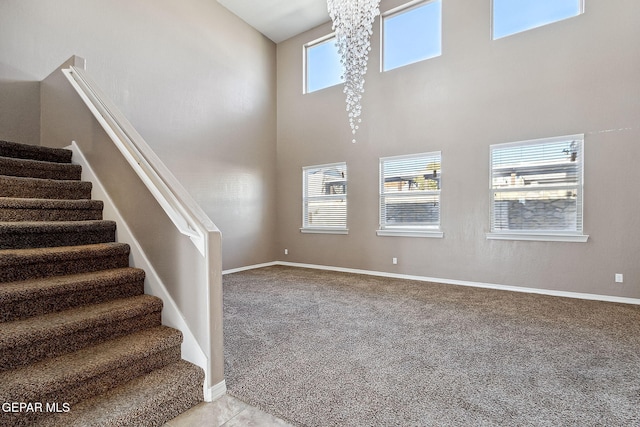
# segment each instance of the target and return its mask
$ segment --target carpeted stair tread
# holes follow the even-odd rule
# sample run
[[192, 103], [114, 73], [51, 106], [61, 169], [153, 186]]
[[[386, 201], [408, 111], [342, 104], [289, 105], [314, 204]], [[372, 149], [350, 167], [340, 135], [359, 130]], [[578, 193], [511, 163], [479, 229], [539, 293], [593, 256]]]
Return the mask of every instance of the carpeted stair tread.
[[36, 178], [16, 177], [0, 175], [0, 197], [29, 198], [52, 199], [91, 199], [91, 194], [92, 186], [91, 182], [71, 180], [56, 180]]
[[98, 220], [102, 219], [102, 211], [104, 206], [103, 201], [87, 199], [69, 200], [47, 199], [25, 198], [0, 197], [0, 221], [10, 222], [27, 221], [71, 221]]
[[0, 249], [40, 248], [42, 247], [75, 246], [111, 242], [115, 241], [116, 222], [106, 220], [92, 220], [86, 221], [14, 222], [0, 222]]
[[186, 361], [181, 360], [133, 380], [104, 394], [73, 405], [68, 413], [56, 414], [37, 425], [44, 427], [50, 427], [63, 425], [69, 427], [120, 427], [127, 426], [144, 427], [160, 426], [203, 400], [203, 388], [204, 374], [202, 369]]
[[124, 299], [120, 299], [98, 304], [84, 306], [63, 311], [11, 322], [0, 323], [0, 370], [9, 369], [49, 357], [71, 352], [95, 343], [127, 334], [138, 330], [161, 325], [162, 299], [148, 295], [140, 295]]
[[0, 425], [10, 427], [35, 426], [160, 426], [203, 400], [204, 371], [200, 368], [181, 359], [182, 332], [162, 325], [162, 299], [144, 294], [145, 274], [143, 270], [129, 267], [130, 246], [116, 241], [116, 222], [103, 220], [103, 202], [91, 200], [92, 183], [81, 181], [82, 167], [71, 163], [72, 151], [0, 141], [0, 403], [38, 403], [44, 407], [41, 411], [12, 413], [3, 406], [0, 416]]
[[65, 149], [24, 144], [8, 141], [4, 141], [0, 140], [0, 156], [45, 161], [61, 163], [71, 163], [72, 151]]
[[45, 161], [4, 157], [0, 157], [0, 175], [23, 177], [64, 180], [81, 180], [82, 166], [70, 163], [60, 163]]
[[72, 274], [126, 267], [129, 265], [129, 257], [130, 249], [129, 245], [121, 243], [103, 243], [91, 245], [69, 246], [46, 248], [20, 249], [8, 249], [0, 252], [0, 283], [8, 282], [53, 276]]
[[145, 274], [144, 270], [128, 267], [94, 272], [52, 277], [5, 283], [0, 286], [0, 322], [15, 320], [67, 309], [86, 304], [94, 304], [119, 298], [123, 298], [143, 294]]
[[141, 314], [159, 310], [162, 308], [162, 302], [159, 298], [148, 295], [141, 295], [135, 297], [98, 304], [86, 306], [18, 321], [0, 324], [0, 349], [24, 345], [28, 345], [28, 343], [42, 341], [51, 337], [64, 335], [70, 330], [77, 330], [86, 329], [94, 324], [134, 317]]
[[[165, 326], [158, 326], [84, 348], [80, 350], [9, 371], [0, 372], [0, 399], [4, 402], [20, 401], [35, 402], [60, 402], [75, 403], [94, 396], [98, 392], [103, 392], [114, 386], [113, 379], [124, 382], [155, 369], [180, 360], [180, 346], [182, 342], [182, 332]], [[95, 384], [88, 386], [84, 383], [93, 383], [95, 379], [108, 380], [104, 385]], [[155, 354], [162, 354], [159, 359], [151, 360]], [[76, 390], [82, 388], [81, 393]]]

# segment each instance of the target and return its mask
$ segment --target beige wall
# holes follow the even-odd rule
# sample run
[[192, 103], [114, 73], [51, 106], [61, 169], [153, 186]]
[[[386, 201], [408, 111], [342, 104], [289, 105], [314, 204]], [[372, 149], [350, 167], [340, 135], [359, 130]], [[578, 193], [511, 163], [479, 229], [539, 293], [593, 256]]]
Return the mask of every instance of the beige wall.
[[[495, 41], [489, 37], [490, 1], [445, 0], [443, 6], [443, 56], [385, 73], [379, 73], [379, 27], [375, 28], [364, 102], [364, 118], [356, 144], [351, 144], [342, 91], [339, 86], [302, 96], [302, 44], [331, 32], [329, 23], [280, 44], [276, 46], [211, 0], [170, 1], [2, 0], [0, 8], [0, 138], [37, 142], [39, 114], [30, 108], [40, 102], [36, 84], [74, 53], [88, 59], [88, 70], [223, 232], [224, 269], [277, 260], [401, 273], [447, 279], [635, 297], [640, 297], [640, 245], [637, 238], [640, 202], [632, 183], [639, 182], [640, 52], [640, 28], [634, 23], [640, 4], [626, 0], [587, 0], [585, 15]], [[584, 132], [586, 153], [585, 232], [591, 236], [587, 244], [489, 241], [484, 238], [488, 228], [488, 148], [489, 144]], [[378, 157], [443, 150], [443, 239], [376, 237]], [[301, 234], [301, 168], [306, 165], [346, 161], [349, 168], [349, 236]], [[614, 272], [626, 275], [624, 285], [613, 284]], [[403, 2], [382, 0], [383, 11]], [[393, 256], [400, 260], [397, 266], [390, 264]]]
[[[278, 250], [280, 260], [424, 276], [436, 278], [640, 298], [640, 198], [635, 187], [640, 180], [640, 48], [640, 29], [635, 19], [640, 13], [640, 3], [622, 0], [587, 0], [585, 15], [495, 41], [490, 40], [490, 1], [443, 0], [443, 56], [384, 73], [379, 73], [379, 28], [377, 19], [363, 101], [363, 121], [356, 144], [352, 144], [340, 85], [307, 95], [302, 94], [302, 45], [331, 32], [330, 23], [278, 44]], [[486, 240], [485, 234], [489, 229], [489, 144], [578, 133], [585, 133], [585, 184], [584, 233], [590, 235], [588, 243], [564, 243]], [[378, 157], [442, 150], [442, 224], [444, 239], [377, 237], [378, 215]], [[348, 162], [349, 232], [348, 236], [301, 234], [301, 167], [341, 161]], [[403, 2], [382, 0], [383, 12]], [[625, 284], [614, 284], [614, 273], [624, 273]], [[392, 257], [398, 257], [398, 265], [392, 265]]]
[[[21, 56], [21, 50], [29, 48], [29, 43], [22, 40], [24, 33], [19, 30], [19, 26], [10, 24], [11, 20], [9, 2], [0, 1], [0, 135], [0, 139], [13, 141], [18, 140], [28, 144], [38, 145], [40, 138], [40, 110], [39, 106], [40, 98], [39, 82], [43, 78], [36, 75], [30, 70], [18, 66], [12, 63], [11, 58], [15, 56]], [[16, 13], [23, 15], [23, 11], [17, 9]], [[12, 31], [4, 31], [9, 27], [13, 27]]]
[[[276, 129], [275, 100], [275, 45], [213, 0], [54, 0], [1, 0], [0, 8], [0, 138], [35, 144], [40, 143], [39, 82], [72, 55], [84, 56], [91, 76], [123, 112], [158, 155], [223, 232], [224, 268], [270, 261], [274, 258]], [[42, 145], [66, 145], [71, 141], [42, 141]]]

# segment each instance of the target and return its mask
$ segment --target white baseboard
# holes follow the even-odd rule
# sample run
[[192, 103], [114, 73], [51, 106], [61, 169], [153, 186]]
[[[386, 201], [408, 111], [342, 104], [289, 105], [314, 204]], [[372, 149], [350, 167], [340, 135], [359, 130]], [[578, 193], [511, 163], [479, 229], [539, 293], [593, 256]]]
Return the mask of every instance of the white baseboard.
[[224, 380], [205, 390], [204, 398], [206, 402], [212, 402], [225, 395], [227, 390], [225, 380]]
[[368, 270], [356, 269], [312, 264], [276, 261], [273, 262], [248, 266], [224, 271], [223, 274], [227, 274], [259, 268], [277, 265], [306, 268], [360, 274], [376, 276], [446, 284], [517, 292], [538, 294], [587, 300], [592, 300], [636, 305], [640, 305], [640, 299], [604, 295], [542, 289], [489, 283], [456, 280], [450, 279], [410, 275]]
[[247, 266], [232, 269], [224, 270], [222, 271], [222, 275], [230, 274], [259, 268], [267, 267], [277, 265], [281, 265], [283, 264], [276, 261], [273, 262], [258, 264]]

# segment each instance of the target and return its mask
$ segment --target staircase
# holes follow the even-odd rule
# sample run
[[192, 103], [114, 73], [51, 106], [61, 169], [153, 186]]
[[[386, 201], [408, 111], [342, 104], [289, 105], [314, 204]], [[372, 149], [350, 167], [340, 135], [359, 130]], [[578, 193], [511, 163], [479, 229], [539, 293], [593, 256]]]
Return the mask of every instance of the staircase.
[[181, 331], [161, 325], [162, 300], [144, 293], [145, 271], [129, 267], [129, 246], [115, 241], [116, 223], [102, 219], [103, 202], [91, 200], [91, 183], [80, 181], [81, 167], [71, 164], [71, 151], [0, 141], [0, 406], [0, 426], [158, 426], [203, 400], [203, 373], [200, 368], [181, 359]]

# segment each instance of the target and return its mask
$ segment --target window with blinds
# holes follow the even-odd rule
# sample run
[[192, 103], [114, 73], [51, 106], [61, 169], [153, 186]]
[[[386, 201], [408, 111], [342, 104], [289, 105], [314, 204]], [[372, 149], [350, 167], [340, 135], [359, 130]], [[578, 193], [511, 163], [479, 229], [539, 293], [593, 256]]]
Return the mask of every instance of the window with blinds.
[[583, 150], [584, 134], [504, 144], [494, 145], [490, 147], [491, 176], [491, 233], [530, 233], [572, 235], [581, 235], [583, 227]]
[[309, 232], [346, 233], [347, 229], [347, 167], [345, 162], [325, 165], [303, 167], [303, 223], [302, 232]]
[[442, 237], [440, 230], [441, 152], [433, 152], [411, 155], [380, 158], [380, 229], [377, 235], [410, 235], [421, 236], [420, 232], [436, 232], [434, 237]]

